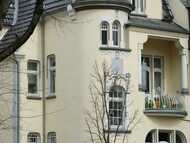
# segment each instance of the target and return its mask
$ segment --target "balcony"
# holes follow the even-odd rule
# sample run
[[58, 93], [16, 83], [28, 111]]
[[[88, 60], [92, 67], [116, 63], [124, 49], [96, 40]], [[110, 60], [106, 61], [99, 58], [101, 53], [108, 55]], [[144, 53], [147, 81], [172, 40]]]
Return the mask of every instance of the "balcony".
[[156, 116], [173, 117], [184, 117], [188, 114], [187, 113], [185, 110], [183, 96], [157, 96], [147, 95], [145, 98], [145, 107], [144, 114], [148, 116]]

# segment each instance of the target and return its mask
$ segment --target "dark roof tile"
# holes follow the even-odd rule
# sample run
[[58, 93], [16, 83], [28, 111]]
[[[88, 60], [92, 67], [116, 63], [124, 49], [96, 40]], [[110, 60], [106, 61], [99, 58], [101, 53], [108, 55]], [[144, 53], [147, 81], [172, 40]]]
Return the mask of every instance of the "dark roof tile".
[[175, 23], [174, 22], [170, 23], [160, 20], [156, 19], [140, 18], [134, 17], [130, 17], [130, 18], [127, 24], [126, 25], [127, 27], [130, 26], [138, 27], [143, 28], [157, 30], [161, 31], [165, 31], [179, 33], [187, 34], [189, 33], [188, 30], [187, 30]]

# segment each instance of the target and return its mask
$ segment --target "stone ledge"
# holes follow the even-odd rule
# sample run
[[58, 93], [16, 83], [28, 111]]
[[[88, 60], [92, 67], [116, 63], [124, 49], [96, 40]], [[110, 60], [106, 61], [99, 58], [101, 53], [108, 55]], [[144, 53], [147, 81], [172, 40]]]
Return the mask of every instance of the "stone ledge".
[[128, 48], [121, 48], [115, 47], [111, 47], [107, 46], [109, 47], [101, 47], [98, 49], [103, 50], [107, 51], [105, 50], [116, 51], [120, 51], [127, 52], [131, 52], [132, 50]]

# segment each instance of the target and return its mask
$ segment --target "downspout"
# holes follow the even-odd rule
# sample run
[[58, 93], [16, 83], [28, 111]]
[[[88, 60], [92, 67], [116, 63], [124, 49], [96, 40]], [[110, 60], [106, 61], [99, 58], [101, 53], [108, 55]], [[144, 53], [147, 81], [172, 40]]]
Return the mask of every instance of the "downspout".
[[20, 68], [19, 62], [15, 57], [10, 59], [13, 60], [15, 62], [16, 66], [16, 118], [15, 116], [16, 120], [16, 143], [20, 143], [20, 76], [19, 72]]
[[41, 46], [42, 50], [42, 56], [41, 54], [42, 58], [42, 127], [43, 139], [43, 143], [46, 143], [46, 98], [45, 94], [46, 84], [45, 67], [45, 63], [46, 59], [45, 54], [45, 24], [44, 17], [42, 17], [41, 22], [42, 33], [41, 36], [42, 48]]
[[[190, 7], [187, 7], [188, 12], [188, 16], [189, 28], [189, 32], [190, 30]], [[188, 46], [189, 51], [190, 49], [190, 31], [189, 33]]]

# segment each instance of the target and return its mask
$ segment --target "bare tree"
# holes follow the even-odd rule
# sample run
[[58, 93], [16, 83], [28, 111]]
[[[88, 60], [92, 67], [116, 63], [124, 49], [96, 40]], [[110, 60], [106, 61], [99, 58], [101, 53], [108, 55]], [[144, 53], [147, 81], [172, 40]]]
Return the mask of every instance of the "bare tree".
[[[131, 115], [127, 114], [127, 108], [130, 104], [128, 103], [127, 96], [129, 93], [130, 74], [123, 74], [117, 71], [113, 71], [106, 63], [107, 62], [103, 62], [102, 66], [100, 68], [96, 62], [94, 68], [94, 72], [95, 73], [91, 74], [92, 79], [89, 87], [90, 91], [90, 100], [92, 109], [88, 110], [86, 113], [85, 121], [87, 126], [87, 132], [89, 133], [90, 137], [92, 143], [115, 143], [119, 141], [119, 142], [124, 143], [127, 141], [127, 136], [129, 128], [132, 129], [139, 121], [140, 120], [136, 120], [136, 118], [138, 111], [134, 111], [133, 115]], [[113, 109], [116, 104], [116, 102], [114, 106], [112, 103], [114, 98], [123, 98], [117, 106], [120, 105], [120, 107], [115, 107], [118, 109]], [[113, 88], [115, 87], [122, 87], [122, 92], [118, 93], [114, 93]], [[116, 113], [117, 119], [113, 119]], [[118, 114], [116, 110], [120, 112], [118, 116]], [[112, 97], [111, 99], [109, 98]]]

